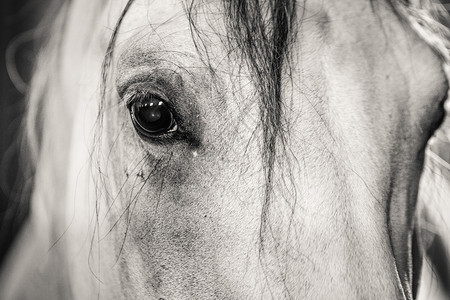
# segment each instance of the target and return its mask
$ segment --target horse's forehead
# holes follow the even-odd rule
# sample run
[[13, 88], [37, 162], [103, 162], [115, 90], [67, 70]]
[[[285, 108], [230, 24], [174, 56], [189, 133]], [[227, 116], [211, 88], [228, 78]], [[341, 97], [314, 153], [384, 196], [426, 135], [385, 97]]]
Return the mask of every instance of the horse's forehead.
[[[145, 0], [136, 0], [128, 11], [122, 24], [116, 49], [130, 62], [134, 59], [135, 64], [146, 61], [169, 60], [173, 57], [187, 61], [195, 59], [211, 65], [206, 67], [228, 67], [227, 63], [242, 67], [243, 60], [235, 61], [229, 59], [230, 52], [235, 45], [230, 45], [230, 27], [226, 22], [227, 14], [221, 1], [201, 1], [197, 2], [161, 1], [149, 2]], [[398, 16], [394, 15], [383, 1], [345, 1], [327, 2], [314, 0], [297, 3], [297, 19], [293, 33], [296, 37], [294, 44], [294, 52], [301, 51], [300, 55], [302, 62], [311, 62], [309, 68], [319, 67], [314, 59], [326, 53], [320, 51], [331, 45], [335, 53], [340, 48], [342, 53], [359, 53], [365, 57], [346, 56], [358, 64], [364, 64], [371, 60], [382, 62], [376, 54], [383, 50], [383, 44], [386, 40], [384, 24], [398, 21]], [[111, 18], [110, 27], [114, 27], [115, 18]], [[396, 36], [402, 40], [401, 33]], [[135, 60], [139, 55], [143, 59]], [[372, 41], [379, 40], [379, 45]]]
[[[159, 1], [149, 3], [145, 0], [136, 0], [132, 6], [121, 26], [118, 42], [116, 44], [116, 52], [120, 55], [118, 73], [124, 75], [132, 69], [138, 71], [148, 67], [168, 67], [182, 69], [195, 73], [195, 69], [209, 68], [223, 74], [228, 72], [227, 80], [232, 81], [238, 79], [244, 83], [247, 77], [254, 77], [248, 69], [248, 63], [242, 57], [231, 41], [230, 29], [225, 20], [227, 13], [220, 1], [201, 1], [188, 4], [177, 1]], [[325, 57], [326, 47], [334, 43], [350, 45], [354, 40], [354, 49], [342, 47], [341, 53], [362, 52], [358, 49], [371, 47], [370, 43], [363, 42], [373, 40], [373, 35], [364, 15], [372, 14], [367, 3], [349, 3], [353, 1], [344, 1], [340, 4], [326, 4], [322, 1], [307, 1], [297, 5], [299, 19], [293, 32], [296, 36], [293, 48], [294, 55], [289, 67], [301, 68], [303, 73], [297, 76], [312, 78], [309, 89], [324, 79], [319, 75], [323, 70], [322, 57]], [[351, 60], [359, 65], [358, 57]], [[364, 57], [363, 61], [369, 61], [372, 57]], [[237, 87], [242, 90], [246, 82]], [[348, 30], [349, 26], [360, 30]], [[313, 89], [320, 89], [324, 87], [317, 86]]]

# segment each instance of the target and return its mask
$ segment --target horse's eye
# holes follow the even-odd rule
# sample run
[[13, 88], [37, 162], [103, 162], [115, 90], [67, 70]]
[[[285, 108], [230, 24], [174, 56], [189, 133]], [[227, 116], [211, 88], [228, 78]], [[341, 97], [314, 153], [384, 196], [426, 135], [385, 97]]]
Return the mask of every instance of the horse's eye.
[[173, 132], [177, 130], [177, 125], [173, 115], [167, 104], [158, 96], [150, 94], [150, 95], [141, 96], [133, 100], [129, 107], [133, 124], [138, 132], [148, 137], [156, 136], [167, 133]]

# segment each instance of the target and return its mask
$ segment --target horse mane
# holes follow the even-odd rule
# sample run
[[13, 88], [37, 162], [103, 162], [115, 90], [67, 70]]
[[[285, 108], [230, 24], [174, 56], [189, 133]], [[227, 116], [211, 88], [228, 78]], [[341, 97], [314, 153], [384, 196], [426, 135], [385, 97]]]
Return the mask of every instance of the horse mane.
[[[39, 213], [44, 212], [49, 219], [52, 208], [62, 191], [48, 189], [42, 199], [42, 203], [33, 203], [37, 184], [58, 185], [64, 188], [66, 181], [61, 176], [64, 171], [70, 139], [69, 134], [72, 126], [71, 103], [67, 103], [64, 78], [68, 75], [64, 67], [67, 36], [67, 24], [73, 17], [73, 7], [77, 5], [76, 1], [63, 1], [56, 16], [48, 16], [55, 19], [48, 33], [49, 38], [41, 49], [36, 65], [27, 99], [27, 110], [25, 118], [23, 150], [22, 159], [28, 167], [27, 173], [34, 174], [34, 188], [19, 201], [30, 201], [30, 210]], [[292, 37], [292, 25], [296, 18], [295, 14], [288, 14], [295, 6], [295, 1], [273, 1], [273, 28], [283, 30], [270, 32], [278, 43], [267, 45], [271, 48], [271, 53], [256, 53], [255, 45], [249, 39], [242, 45], [245, 56], [250, 60], [250, 68], [257, 71], [262, 67], [261, 71], [268, 72], [274, 77], [265, 76], [254, 79], [263, 83], [261, 92], [266, 100], [280, 98], [280, 74], [269, 70], [277, 71], [276, 63], [283, 64], [287, 56]], [[442, 60], [449, 79], [450, 47], [450, 31], [447, 27], [448, 22], [446, 9], [430, 0], [386, 0], [401, 20], [415, 31], [437, 54]], [[265, 144], [266, 178], [268, 188], [266, 192], [266, 207], [270, 198], [270, 187], [273, 166], [277, 149], [275, 145], [278, 137], [282, 140], [282, 120], [277, 114], [282, 109], [279, 102], [262, 102], [261, 121], [266, 124], [264, 135]], [[228, 20], [234, 37], [242, 35], [248, 37], [247, 32], [251, 25], [258, 17], [248, 9], [254, 9], [260, 0], [250, 0], [246, 1], [230, 1], [228, 9], [231, 13]], [[105, 60], [102, 71], [103, 83], [100, 93], [104, 95], [105, 84], [108, 74], [108, 69], [114, 49], [115, 40], [123, 17], [133, 0], [129, 0], [115, 28], [111, 29], [111, 39], [105, 53]], [[97, 1], [81, 1], [86, 7], [83, 11], [87, 24], [83, 25], [84, 30], [95, 25], [96, 17], [101, 15], [106, 6], [107, 0]], [[90, 44], [95, 37], [87, 35], [95, 31], [86, 31], [85, 39], [79, 43]], [[247, 4], [247, 11], [250, 15], [239, 15], [237, 11]], [[283, 3], [288, 10], [276, 10], [277, 3]], [[445, 223], [446, 229], [442, 232], [450, 232], [450, 225]], [[268, 28], [259, 27], [261, 35]], [[18, 205], [18, 210], [28, 207]], [[48, 227], [49, 232], [54, 232], [54, 228]], [[102, 112], [102, 100], [98, 109]], [[432, 168], [439, 168], [439, 164], [434, 164]], [[272, 107], [275, 107], [274, 114], [270, 112]], [[424, 205], [434, 205], [431, 201]], [[370, 1], [376, 4], [376, 0]]]
[[[42, 27], [49, 29], [39, 31], [37, 38], [41, 39], [39, 54], [35, 62], [34, 69], [26, 97], [26, 110], [22, 124], [20, 160], [25, 168], [18, 170], [23, 173], [25, 178], [29, 178], [29, 188], [24, 188], [19, 196], [10, 199], [8, 214], [13, 215], [25, 215], [26, 219], [11, 218], [5, 217], [4, 220], [14, 223], [20, 230], [16, 235], [3, 259], [0, 271], [0, 293], [7, 298], [10, 291], [17, 290], [20, 283], [16, 281], [27, 272], [26, 267], [35, 265], [33, 258], [36, 247], [23, 246], [40, 241], [46, 245], [52, 243], [60, 237], [61, 233], [60, 228], [52, 227], [54, 207], [64, 194], [66, 177], [62, 176], [66, 171], [70, 142], [70, 133], [72, 129], [72, 113], [69, 101], [65, 100], [70, 97], [65, 90], [66, 84], [65, 79], [69, 73], [63, 67], [67, 60], [64, 56], [66, 51], [66, 42], [69, 37], [67, 30], [69, 22], [74, 22], [74, 8], [76, 1], [54, 1], [48, 6], [49, 13], [42, 22]], [[83, 3], [90, 13], [80, 27], [94, 26], [98, 15], [103, 11], [102, 7], [107, 1], [78, 1]], [[31, 234], [27, 228], [37, 224], [46, 232]], [[0, 226], [0, 238], [7, 236], [3, 231], [9, 230], [12, 226]], [[86, 45], [92, 38], [87, 30], [83, 33], [86, 37]]]

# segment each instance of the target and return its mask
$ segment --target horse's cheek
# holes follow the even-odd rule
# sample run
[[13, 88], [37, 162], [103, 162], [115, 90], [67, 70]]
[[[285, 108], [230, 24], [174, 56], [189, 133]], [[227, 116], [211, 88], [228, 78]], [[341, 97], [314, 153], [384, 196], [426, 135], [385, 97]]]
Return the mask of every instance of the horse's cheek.
[[139, 139], [129, 126], [122, 126], [122, 131], [111, 159], [116, 162], [115, 187], [118, 194], [119, 213], [110, 217], [113, 224], [123, 213], [124, 222], [120, 222], [117, 239], [126, 241], [120, 257], [126, 260], [134, 259], [139, 266], [138, 273], [130, 276], [147, 277], [145, 288], [153, 291], [159, 296], [171, 299], [188, 298], [192, 295], [201, 295], [208, 299], [218, 293], [228, 292], [220, 297], [237, 298], [233, 293], [238, 289], [232, 285], [254, 286], [255, 282], [238, 282], [236, 274], [241, 274], [257, 268], [258, 240], [258, 227], [260, 223], [262, 178], [258, 179], [261, 167], [257, 164], [250, 164], [250, 154], [242, 155], [244, 145], [250, 153], [256, 152], [256, 145], [245, 143], [226, 144], [221, 141], [205, 141], [203, 145], [197, 149], [192, 149], [183, 143], [169, 146], [156, 146]]

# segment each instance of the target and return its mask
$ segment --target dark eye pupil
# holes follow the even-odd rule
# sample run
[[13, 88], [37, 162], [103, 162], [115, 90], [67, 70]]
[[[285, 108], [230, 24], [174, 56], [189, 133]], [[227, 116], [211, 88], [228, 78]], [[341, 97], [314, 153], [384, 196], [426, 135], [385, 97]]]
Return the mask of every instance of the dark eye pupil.
[[174, 120], [173, 116], [167, 105], [159, 98], [152, 96], [137, 100], [131, 105], [131, 110], [133, 121], [140, 131], [144, 134], [148, 134], [152, 135], [159, 134], [172, 130], [174, 126]]

